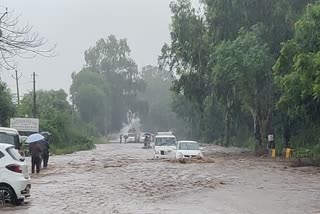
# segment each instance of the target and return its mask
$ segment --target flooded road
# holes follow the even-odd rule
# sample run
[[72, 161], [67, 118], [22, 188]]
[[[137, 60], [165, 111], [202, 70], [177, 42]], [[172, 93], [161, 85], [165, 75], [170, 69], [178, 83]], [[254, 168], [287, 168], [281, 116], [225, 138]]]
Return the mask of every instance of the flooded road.
[[309, 214], [320, 213], [320, 170], [315, 168], [290, 168], [276, 162], [268, 161], [255, 161], [239, 157], [214, 157], [214, 163], [182, 163], [159, 160], [152, 160], [152, 150], [142, 149], [142, 144], [106, 144], [97, 146], [96, 150], [80, 152], [70, 155], [50, 157], [49, 169], [42, 171], [40, 175], [32, 175], [32, 197], [27, 204], [17, 207], [0, 208], [1, 213], [8, 214], [76, 213], [132, 213], [145, 214], [149, 213], [196, 214], [213, 214], [217, 213], [228, 214], [268, 214], [272, 213]]

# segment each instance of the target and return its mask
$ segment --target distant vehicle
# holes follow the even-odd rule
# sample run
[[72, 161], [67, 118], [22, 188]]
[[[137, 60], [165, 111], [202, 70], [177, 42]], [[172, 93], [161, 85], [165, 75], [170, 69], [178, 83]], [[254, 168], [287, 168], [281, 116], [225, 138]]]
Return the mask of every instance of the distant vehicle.
[[128, 136], [127, 143], [136, 143], [136, 134], [134, 133], [128, 133]]
[[11, 204], [18, 205], [26, 199], [24, 198], [30, 197], [31, 181], [30, 177], [28, 173], [28, 166], [24, 158], [22, 158], [13, 145], [7, 144], [0, 144], [0, 204]]
[[177, 145], [176, 156], [177, 159], [192, 158], [203, 158], [203, 155], [200, 149], [199, 144], [195, 141], [179, 141]]
[[14, 146], [19, 152], [21, 147], [20, 141], [20, 137], [19, 134], [17, 130], [12, 128], [0, 127], [0, 144], [10, 144]]
[[155, 135], [174, 135], [174, 136], [176, 135], [172, 132], [170, 131], [168, 132], [156, 132]]
[[151, 138], [152, 134], [151, 136], [151, 133], [141, 133], [139, 138], [139, 142], [142, 143], [144, 143], [146, 135], [147, 136]]
[[176, 139], [175, 135], [171, 132], [157, 132], [155, 136], [154, 144], [153, 149], [154, 147], [154, 158], [173, 158], [175, 157], [176, 147]]

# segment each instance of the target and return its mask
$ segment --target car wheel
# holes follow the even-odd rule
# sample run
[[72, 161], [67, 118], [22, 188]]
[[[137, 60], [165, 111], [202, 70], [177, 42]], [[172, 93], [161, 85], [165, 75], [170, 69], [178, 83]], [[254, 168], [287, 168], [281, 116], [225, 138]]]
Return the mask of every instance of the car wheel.
[[12, 204], [17, 205], [19, 204], [15, 194], [13, 190], [9, 187], [7, 186], [0, 186], [0, 204]]

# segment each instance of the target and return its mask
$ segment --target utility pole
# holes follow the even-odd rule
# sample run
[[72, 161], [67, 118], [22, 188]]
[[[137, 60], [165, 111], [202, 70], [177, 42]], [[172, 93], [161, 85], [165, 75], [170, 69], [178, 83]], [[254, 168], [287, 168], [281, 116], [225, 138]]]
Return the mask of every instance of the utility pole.
[[16, 80], [16, 85], [17, 95], [17, 99], [18, 107], [20, 104], [19, 89], [19, 79], [20, 79], [22, 75], [21, 73], [19, 77], [18, 74], [18, 72], [16, 68], [15, 72], [15, 76], [11, 76]]
[[32, 77], [33, 75], [33, 117], [35, 118], [37, 117], [36, 104], [36, 90], [35, 85], [36, 81], [35, 79], [36, 75], [34, 71]]

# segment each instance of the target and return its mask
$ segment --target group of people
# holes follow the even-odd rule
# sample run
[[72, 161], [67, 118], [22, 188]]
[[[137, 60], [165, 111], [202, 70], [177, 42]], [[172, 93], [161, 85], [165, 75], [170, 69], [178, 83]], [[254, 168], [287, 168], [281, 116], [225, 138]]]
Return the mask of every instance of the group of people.
[[45, 138], [45, 139], [35, 142], [29, 144], [29, 150], [31, 157], [31, 163], [32, 165], [31, 170], [32, 174], [36, 173], [40, 173], [40, 171], [42, 163], [43, 163], [43, 168], [47, 168], [49, 159], [49, 151], [50, 147], [48, 139]]
[[127, 143], [128, 135], [122, 135], [121, 133], [120, 138], [120, 145], [122, 142], [124, 138], [124, 143]]

